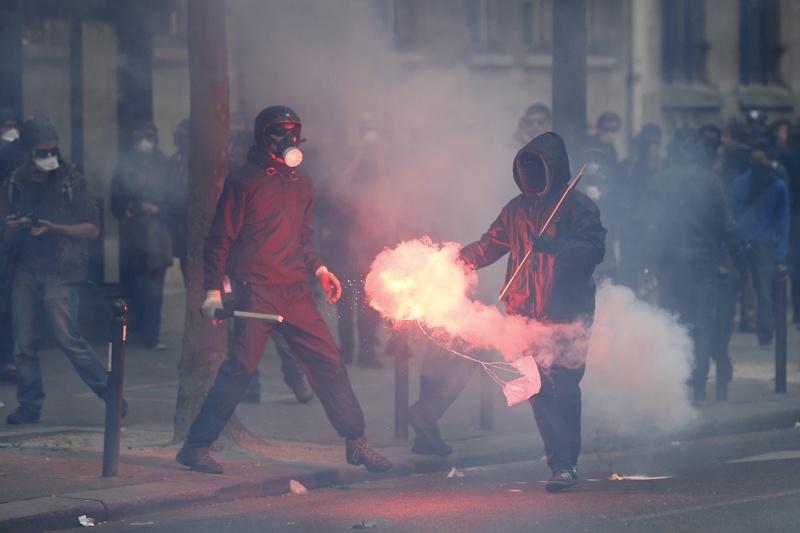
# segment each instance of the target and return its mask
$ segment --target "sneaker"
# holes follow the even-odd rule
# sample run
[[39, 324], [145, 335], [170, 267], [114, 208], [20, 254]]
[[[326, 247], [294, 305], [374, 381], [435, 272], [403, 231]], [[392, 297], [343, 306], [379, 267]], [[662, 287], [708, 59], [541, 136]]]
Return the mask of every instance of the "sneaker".
[[354, 465], [364, 465], [369, 472], [382, 472], [390, 469], [393, 465], [390, 460], [382, 456], [373, 450], [368, 443], [366, 437], [362, 435], [359, 439], [355, 440], [346, 439], [346, 459], [349, 464]]
[[304, 379], [290, 385], [290, 386], [296, 398], [299, 403], [304, 404], [310, 402], [314, 398], [314, 394], [308, 383]]
[[579, 479], [577, 472], [574, 468], [569, 470], [555, 470], [550, 478], [546, 483], [546, 491], [552, 493], [559, 492], [572, 486], [578, 483]]
[[413, 406], [408, 409], [407, 417], [409, 423], [415, 431], [416, 437], [411, 452], [419, 454], [439, 455], [445, 457], [451, 454], [453, 449], [442, 440], [438, 425], [430, 421]]
[[149, 350], [156, 351], [164, 351], [168, 348], [167, 347], [164, 343], [160, 342], [150, 345], [145, 347]]
[[212, 474], [223, 474], [223, 467], [210, 456], [210, 447], [197, 447], [185, 444], [177, 455], [176, 460], [181, 464], [188, 467], [192, 470]]
[[39, 423], [40, 421], [40, 413], [21, 406], [15, 409], [7, 418], [7, 423], [11, 425], [17, 425]]

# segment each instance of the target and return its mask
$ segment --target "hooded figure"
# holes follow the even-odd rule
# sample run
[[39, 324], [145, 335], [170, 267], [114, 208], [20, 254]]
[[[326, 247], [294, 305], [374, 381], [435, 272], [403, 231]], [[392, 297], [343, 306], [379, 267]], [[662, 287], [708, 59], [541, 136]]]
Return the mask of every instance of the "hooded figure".
[[[567, 152], [563, 139], [552, 131], [537, 137], [520, 150], [514, 160], [513, 177], [522, 193], [510, 201], [480, 240], [466, 246], [460, 252], [461, 259], [474, 268], [483, 268], [509, 254], [506, 275], [506, 285], [532, 247], [532, 252], [507, 289], [505, 303], [507, 313], [534, 319], [544, 324], [579, 323], [588, 331], [595, 309], [595, 284], [592, 276], [594, 269], [604, 258], [606, 229], [601, 225], [599, 209], [587, 195], [574, 189], [569, 193], [549, 226], [539, 235], [567, 188], [571, 177]], [[552, 473], [546, 485], [547, 492], [558, 492], [578, 482], [576, 466], [581, 446], [581, 396], [579, 384], [585, 369], [586, 343], [576, 346], [564, 338], [553, 355], [553, 365], [541, 369], [542, 389], [530, 399]]]
[[509, 280], [530, 248], [533, 252], [508, 289], [505, 299], [507, 313], [534, 318], [541, 322], [568, 323], [580, 318], [591, 321], [594, 310], [595, 283], [592, 277], [594, 267], [604, 259], [606, 229], [600, 223], [599, 210], [590, 198], [576, 189], [567, 196], [556, 217], [541, 238], [537, 236], [567, 188], [571, 177], [567, 152], [563, 139], [555, 133], [549, 132], [534, 139], [518, 152], [513, 165], [514, 180], [522, 193], [510, 201], [480, 240], [461, 249], [462, 258], [477, 269], [488, 266], [509, 252], [505, 283]]

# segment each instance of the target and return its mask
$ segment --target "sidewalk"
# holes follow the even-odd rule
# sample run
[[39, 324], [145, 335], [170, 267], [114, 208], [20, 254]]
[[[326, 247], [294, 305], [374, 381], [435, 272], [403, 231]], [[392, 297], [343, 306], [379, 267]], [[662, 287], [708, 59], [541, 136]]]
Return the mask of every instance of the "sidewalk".
[[[489, 464], [541, 458], [544, 451], [527, 403], [508, 408], [498, 385], [488, 381], [494, 399], [493, 430], [479, 428], [480, 372], [476, 372], [470, 384], [440, 422], [442, 433], [455, 452], [447, 458], [411, 454], [409, 441], [394, 438], [394, 372], [392, 359], [384, 358], [385, 368], [378, 370], [348, 367], [348, 372], [367, 419], [367, 434], [373, 446], [394, 461], [394, 468], [380, 476], [346, 464], [343, 442], [332, 429], [317, 399], [301, 406], [281, 380], [278, 359], [271, 346], [261, 365], [262, 399], [260, 404], [241, 404], [236, 411], [243, 424], [267, 443], [265, 449], [249, 451], [236, 446], [225, 446], [214, 456], [225, 467], [225, 474], [217, 476], [189, 471], [174, 461], [179, 445], [171, 443], [183, 320], [182, 291], [172, 284], [166, 297], [163, 340], [171, 348], [165, 352], [152, 352], [129, 345], [126, 352], [125, 396], [130, 405], [130, 414], [123, 422], [118, 476], [102, 478], [104, 405], [85, 388], [60, 352], [51, 348], [42, 355], [47, 399], [41, 425], [9, 426], [3, 421], [15, 406], [14, 387], [0, 385], [0, 480], [0, 531], [38, 531], [79, 526], [78, 518], [84, 514], [98, 522], [174, 507], [214, 503], [234, 499], [287, 493], [292, 478], [309, 489], [366, 480]], [[712, 400], [699, 411], [699, 421], [683, 438], [729, 434], [791, 426], [800, 420], [800, 331], [790, 325], [787, 393], [775, 394], [774, 349], [759, 349], [754, 336], [736, 333], [730, 347], [736, 374], [726, 403]], [[584, 454], [588, 454], [632, 445], [603, 432], [588, 420], [584, 420]], [[413, 402], [417, 396], [419, 358], [411, 359], [410, 396]], [[107, 347], [95, 346], [104, 359]], [[712, 378], [708, 391], [714, 391]]]

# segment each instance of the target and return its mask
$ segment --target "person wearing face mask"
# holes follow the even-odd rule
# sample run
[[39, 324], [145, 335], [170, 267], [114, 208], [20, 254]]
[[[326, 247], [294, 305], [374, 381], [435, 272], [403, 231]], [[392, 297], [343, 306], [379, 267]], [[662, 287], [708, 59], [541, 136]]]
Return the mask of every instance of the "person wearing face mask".
[[173, 205], [166, 157], [158, 148], [158, 137], [155, 125], [149, 121], [142, 121], [135, 124], [131, 137], [131, 149], [122, 155], [111, 182], [111, 213], [119, 220], [120, 281], [130, 304], [130, 331], [133, 337], [139, 337], [147, 349], [162, 351], [167, 348], [160, 340], [161, 312], [166, 271], [173, 263], [173, 249], [170, 225], [173, 221]]
[[744, 244], [748, 270], [753, 282], [757, 299], [756, 330], [759, 346], [768, 346], [773, 342], [774, 322], [772, 296], [773, 278], [776, 273], [785, 273], [789, 236], [789, 202], [787, 185], [778, 175], [771, 164], [772, 147], [765, 143], [757, 143], [750, 150], [750, 169], [734, 179], [730, 195], [730, 203], [736, 222], [736, 227], [739, 237]]
[[223, 186], [204, 247], [204, 261], [206, 298], [201, 311], [206, 318], [214, 319], [217, 311], [223, 308], [222, 295], [232, 293], [234, 310], [276, 314], [284, 318], [279, 322], [233, 318], [233, 341], [227, 357], [222, 364], [181, 449], [176, 457], [177, 461], [193, 470], [220, 475], [224, 468], [210, 456], [210, 449], [236, 408], [264, 353], [265, 347], [273, 330], [281, 333], [306, 373], [308, 380], [336, 431], [345, 441], [346, 459], [349, 464], [365, 466], [370, 472], [382, 472], [392, 467], [391, 461], [377, 453], [367, 442], [364, 417], [336, 345], [315, 301], [308, 276], [314, 275], [327, 294], [326, 303], [333, 304], [340, 298], [342, 289], [338, 278], [329, 271], [314, 247], [312, 225], [316, 193], [313, 180], [299, 168], [303, 155], [299, 149], [301, 122], [296, 112], [284, 105], [266, 107], [257, 115], [254, 125], [255, 145], [250, 148], [245, 164], [229, 173]]
[[[586, 194], [574, 188], [565, 196], [571, 177], [567, 151], [563, 139], [556, 133], [548, 132], [535, 138], [518, 152], [513, 162], [513, 177], [521, 193], [509, 201], [481, 239], [462, 248], [459, 255], [468, 267], [476, 269], [486, 267], [508, 254], [504, 303], [508, 314], [533, 319], [544, 324], [577, 324], [584, 328], [587, 337], [593, 320], [595, 303], [594, 268], [604, 260], [606, 230], [601, 222], [599, 208]], [[554, 354], [553, 365], [540, 368], [542, 381], [541, 390], [529, 399], [540, 434], [544, 442], [547, 462], [553, 473], [545, 485], [547, 492], [559, 492], [579, 482], [576, 467], [581, 448], [581, 397], [580, 384], [585, 368], [586, 344], [577, 345], [565, 339], [561, 346], [564, 351]], [[545, 230], [544, 225], [563, 196], [563, 202], [554, 221]], [[527, 260], [522, 259], [532, 250]]]
[[[86, 280], [88, 263], [88, 240], [99, 236], [99, 215], [95, 199], [88, 183], [74, 166], [60, 158], [57, 131], [47, 119], [33, 119], [24, 123], [21, 129], [21, 139], [31, 159], [4, 181], [0, 195], [0, 216], [5, 222], [2, 234], [3, 240], [12, 244], [12, 308], [18, 379], [16, 392], [20, 406], [6, 418], [9, 425], [38, 423], [45, 399], [38, 352], [42, 325], [49, 324], [56, 342], [69, 359], [80, 377], [101, 399], [106, 399], [107, 373], [105, 367], [78, 330], [79, 284]], [[127, 411], [127, 405], [123, 403], [123, 417]]]
[[[0, 382], [16, 383], [16, 366], [14, 362], [11, 305], [11, 296], [10, 273], [8, 269], [8, 262], [9, 244], [0, 241]], [[10, 176], [13, 171], [25, 162], [25, 157], [19, 137], [19, 131], [21, 120], [18, 114], [14, 110], [6, 108], [0, 108], [0, 183]]]

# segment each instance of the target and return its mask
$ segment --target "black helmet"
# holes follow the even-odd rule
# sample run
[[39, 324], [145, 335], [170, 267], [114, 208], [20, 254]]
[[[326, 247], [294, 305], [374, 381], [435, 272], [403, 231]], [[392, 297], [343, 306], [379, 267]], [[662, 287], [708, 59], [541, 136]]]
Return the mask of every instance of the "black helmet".
[[301, 128], [301, 122], [300, 118], [295, 111], [288, 107], [280, 105], [266, 107], [256, 116], [254, 127], [254, 136], [256, 144], [261, 144], [265, 136], [266, 130], [271, 126], [278, 124], [292, 123]]

